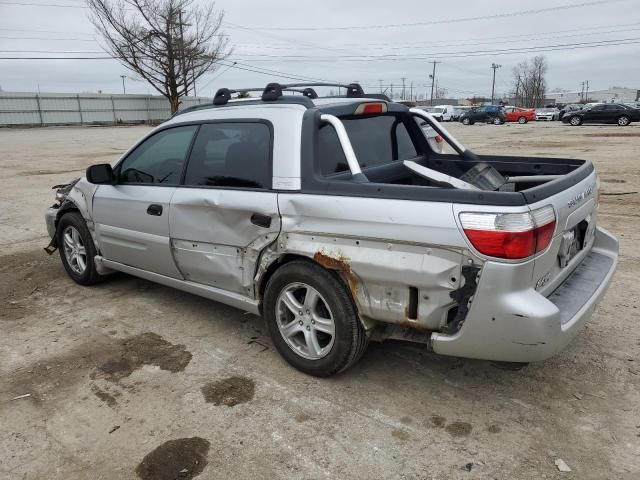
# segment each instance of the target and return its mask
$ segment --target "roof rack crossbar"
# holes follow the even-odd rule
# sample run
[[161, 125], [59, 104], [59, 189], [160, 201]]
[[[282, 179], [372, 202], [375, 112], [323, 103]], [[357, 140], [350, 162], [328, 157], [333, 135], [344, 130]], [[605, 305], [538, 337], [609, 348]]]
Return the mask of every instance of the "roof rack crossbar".
[[264, 101], [274, 101], [281, 97], [285, 91], [300, 93], [304, 96], [311, 99], [319, 98], [316, 92], [312, 87], [337, 87], [347, 89], [346, 98], [361, 98], [366, 96], [361, 86], [357, 83], [343, 84], [345, 83], [317, 82], [308, 82], [287, 84], [269, 83], [265, 88], [243, 88], [235, 89], [221, 88], [216, 92], [213, 102], [214, 105], [224, 105], [228, 103], [232, 94], [256, 91], [262, 91], [261, 99]]

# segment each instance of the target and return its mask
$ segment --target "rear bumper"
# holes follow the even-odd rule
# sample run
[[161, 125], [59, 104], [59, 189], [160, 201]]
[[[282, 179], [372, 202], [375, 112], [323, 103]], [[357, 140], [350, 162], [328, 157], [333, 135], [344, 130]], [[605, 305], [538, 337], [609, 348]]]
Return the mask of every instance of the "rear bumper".
[[593, 248], [569, 276], [548, 298], [544, 296], [531, 287], [513, 289], [520, 282], [509, 273], [510, 265], [487, 261], [483, 269], [477, 290], [466, 320], [460, 331], [454, 335], [434, 334], [431, 338], [433, 350], [440, 354], [499, 361], [518, 362], [529, 362], [547, 359], [562, 350], [578, 333], [590, 317], [609, 286], [618, 261], [618, 240], [604, 229], [597, 228]]

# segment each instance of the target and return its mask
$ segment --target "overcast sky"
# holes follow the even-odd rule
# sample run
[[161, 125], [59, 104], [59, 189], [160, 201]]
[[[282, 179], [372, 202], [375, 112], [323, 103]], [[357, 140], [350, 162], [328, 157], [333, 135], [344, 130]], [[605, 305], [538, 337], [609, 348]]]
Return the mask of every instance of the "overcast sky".
[[[492, 61], [501, 65], [496, 74], [496, 91], [500, 93], [510, 90], [512, 67], [524, 59], [541, 53], [548, 59], [548, 87], [579, 90], [582, 80], [589, 80], [590, 91], [615, 86], [640, 87], [640, 2], [636, 0], [583, 1], [575, 0], [451, 0], [447, 1], [297, 0], [217, 0], [217, 7], [225, 11], [224, 33], [228, 34], [234, 50], [231, 60], [246, 68], [269, 69], [287, 74], [341, 82], [359, 81], [366, 85], [365, 90], [379, 91], [379, 84], [400, 86], [405, 76], [407, 89], [412, 81], [418, 92], [426, 93], [430, 84], [431, 60], [437, 60], [437, 85], [447, 89], [450, 97], [491, 94]], [[0, 57], [61, 56], [72, 54], [51, 52], [93, 52], [99, 55], [102, 50], [81, 0], [0, 0]], [[0, 86], [7, 91], [89, 92], [122, 93], [121, 75], [133, 76], [115, 60], [0, 60]], [[262, 86], [269, 81], [292, 81], [275, 74], [264, 74], [223, 67], [199, 82], [198, 94], [211, 96], [218, 87]], [[153, 91], [143, 82], [127, 77], [127, 93], [149, 93]], [[518, 49], [533, 47], [561, 48], [572, 43], [574, 48], [542, 52], [523, 52]], [[575, 48], [608, 40], [609, 45], [586, 48]], [[495, 50], [516, 49], [503, 55]], [[47, 3], [71, 7], [31, 5]], [[615, 46], [621, 39], [628, 43]]]

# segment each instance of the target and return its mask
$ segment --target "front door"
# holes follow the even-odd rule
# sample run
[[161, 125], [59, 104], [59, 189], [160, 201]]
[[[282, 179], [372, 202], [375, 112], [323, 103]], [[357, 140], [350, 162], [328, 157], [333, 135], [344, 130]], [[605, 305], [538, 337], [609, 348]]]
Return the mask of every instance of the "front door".
[[269, 244], [276, 240], [280, 230], [280, 220], [276, 192], [272, 190], [272, 129], [267, 122], [245, 120], [237, 122], [220, 122], [203, 124], [198, 133], [186, 169], [184, 185], [178, 188], [172, 198], [169, 219], [170, 232], [175, 260], [180, 271], [187, 280], [212, 286], [247, 296], [254, 296], [252, 286], [260, 253]]
[[159, 274], [180, 278], [180, 273], [173, 262], [169, 236], [169, 215], [170, 203], [180, 181], [185, 159], [198, 126], [189, 125], [163, 129], [146, 139], [126, 156], [115, 168], [116, 181], [115, 185], [99, 185], [93, 200], [93, 213], [97, 239], [101, 254], [105, 259]]
[[593, 105], [593, 107], [585, 113], [584, 118], [585, 123], [596, 123], [605, 122], [606, 120], [607, 113], [605, 109], [606, 105], [603, 104]]

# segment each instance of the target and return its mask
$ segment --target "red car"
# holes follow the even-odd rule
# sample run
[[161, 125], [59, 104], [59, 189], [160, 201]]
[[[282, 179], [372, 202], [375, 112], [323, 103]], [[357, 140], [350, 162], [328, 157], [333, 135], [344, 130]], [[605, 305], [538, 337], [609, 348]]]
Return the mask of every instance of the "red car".
[[535, 109], [528, 109], [517, 107], [504, 107], [505, 117], [506, 122], [517, 122], [521, 124], [525, 124], [529, 121], [536, 121]]

